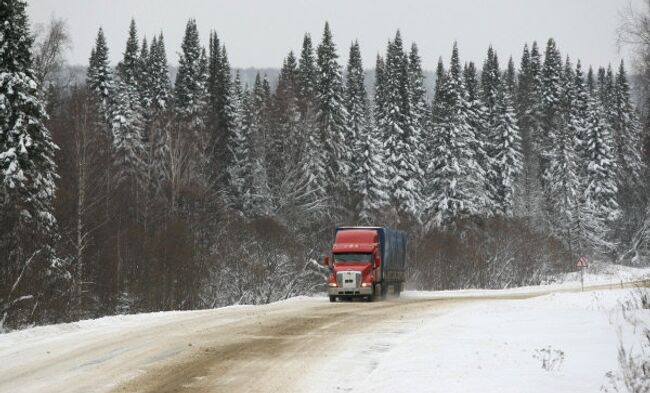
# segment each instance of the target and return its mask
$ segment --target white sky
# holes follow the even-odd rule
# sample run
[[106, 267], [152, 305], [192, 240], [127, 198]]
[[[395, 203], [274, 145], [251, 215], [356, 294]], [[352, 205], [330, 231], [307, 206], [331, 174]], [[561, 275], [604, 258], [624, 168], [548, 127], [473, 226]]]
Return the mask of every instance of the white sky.
[[28, 11], [32, 23], [45, 23], [53, 15], [67, 20], [74, 46], [68, 56], [71, 64], [86, 64], [98, 27], [104, 28], [111, 53], [111, 60], [117, 64], [124, 49], [130, 17], [135, 18], [140, 36], [150, 37], [162, 30], [165, 36], [169, 63], [176, 64], [186, 21], [191, 17], [196, 18], [201, 34], [202, 43], [206, 45], [209, 31], [214, 28], [227, 48], [233, 67], [279, 67], [290, 49], [299, 52], [303, 34], [309, 32], [316, 44], [320, 40], [324, 22], [329, 20], [343, 65], [346, 60], [350, 42], [356, 38], [360, 41], [365, 67], [372, 69], [377, 51], [384, 52], [387, 40], [400, 28], [406, 44], [414, 41], [418, 44], [425, 68], [434, 69], [439, 55], [448, 62], [453, 40], [458, 40], [462, 60], [473, 60], [481, 64], [490, 43], [497, 49], [503, 67], [511, 53], [518, 64], [523, 44], [535, 40], [542, 44], [551, 36], [556, 39], [563, 54], [595, 66], [618, 63], [621, 58], [615, 44], [615, 32], [619, 19], [618, 12], [630, 2], [638, 5], [641, 0], [356, 0], [50, 0], [28, 0]]

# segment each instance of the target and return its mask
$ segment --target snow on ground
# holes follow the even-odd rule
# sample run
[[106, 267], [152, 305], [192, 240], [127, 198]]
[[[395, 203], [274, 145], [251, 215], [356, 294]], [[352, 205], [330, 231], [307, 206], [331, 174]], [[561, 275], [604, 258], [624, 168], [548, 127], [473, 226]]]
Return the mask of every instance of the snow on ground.
[[[472, 302], [446, 313], [435, 312], [409, 322], [397, 321], [378, 336], [358, 337], [343, 345], [341, 353], [318, 367], [316, 371], [304, 379], [305, 386], [318, 387], [311, 391], [326, 392], [334, 391], [357, 392], [465, 392], [473, 391], [502, 393], [513, 392], [597, 392], [608, 383], [607, 373], [618, 370], [617, 353], [621, 335], [620, 326], [625, 323], [620, 316], [620, 305], [632, 296], [636, 289], [618, 289], [579, 293], [558, 293], [521, 300], [487, 300], [483, 302]], [[622, 338], [625, 346], [638, 352], [642, 347], [641, 330], [623, 329]], [[428, 294], [420, 292], [404, 295], [422, 298]], [[441, 293], [429, 293], [429, 296], [439, 297]], [[648, 310], [643, 310], [648, 324]], [[359, 351], [364, 345], [368, 350]]]

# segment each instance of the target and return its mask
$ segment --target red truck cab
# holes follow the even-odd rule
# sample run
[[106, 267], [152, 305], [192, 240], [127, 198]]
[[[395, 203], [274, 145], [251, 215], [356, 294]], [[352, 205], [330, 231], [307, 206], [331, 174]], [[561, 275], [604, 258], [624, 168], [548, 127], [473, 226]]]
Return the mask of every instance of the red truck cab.
[[325, 256], [325, 265], [331, 269], [328, 279], [328, 293], [330, 301], [334, 302], [338, 298], [348, 299], [359, 297], [369, 300], [378, 297], [384, 298], [389, 288], [393, 294], [399, 296], [404, 284], [406, 257], [406, 234], [401, 231], [396, 231], [383, 227], [337, 227], [335, 234], [335, 239], [332, 248], [332, 260]]

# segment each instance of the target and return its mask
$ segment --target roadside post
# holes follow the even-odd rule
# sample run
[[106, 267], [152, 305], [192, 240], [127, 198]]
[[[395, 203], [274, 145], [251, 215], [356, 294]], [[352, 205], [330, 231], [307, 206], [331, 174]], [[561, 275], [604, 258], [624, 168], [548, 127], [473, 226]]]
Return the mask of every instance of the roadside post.
[[587, 259], [585, 256], [581, 256], [577, 259], [577, 263], [576, 265], [579, 269], [580, 267], [581, 275], [580, 273], [581, 281], [581, 290], [584, 291], [584, 274], [585, 268], [589, 267], [588, 266]]

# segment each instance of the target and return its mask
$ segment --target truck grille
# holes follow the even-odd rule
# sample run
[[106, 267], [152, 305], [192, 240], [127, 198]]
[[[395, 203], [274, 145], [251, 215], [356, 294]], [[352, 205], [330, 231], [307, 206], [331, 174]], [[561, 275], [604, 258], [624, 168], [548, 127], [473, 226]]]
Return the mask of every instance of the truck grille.
[[361, 281], [361, 273], [352, 271], [346, 271], [342, 272], [338, 272], [336, 277], [337, 285], [338, 287], [347, 288], [359, 288]]

